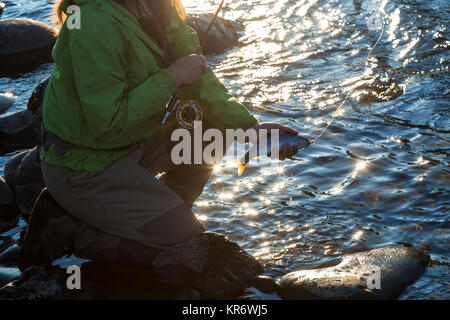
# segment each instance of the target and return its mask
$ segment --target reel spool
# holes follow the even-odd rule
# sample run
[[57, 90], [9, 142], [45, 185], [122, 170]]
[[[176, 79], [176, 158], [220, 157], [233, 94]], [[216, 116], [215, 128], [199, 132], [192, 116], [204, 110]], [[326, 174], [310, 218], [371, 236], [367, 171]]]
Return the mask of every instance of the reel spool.
[[183, 100], [185, 101], [180, 101], [176, 107], [175, 113], [178, 124], [183, 128], [190, 130], [194, 129], [194, 121], [202, 121], [203, 116], [203, 112], [201, 107], [196, 101], [192, 100]]

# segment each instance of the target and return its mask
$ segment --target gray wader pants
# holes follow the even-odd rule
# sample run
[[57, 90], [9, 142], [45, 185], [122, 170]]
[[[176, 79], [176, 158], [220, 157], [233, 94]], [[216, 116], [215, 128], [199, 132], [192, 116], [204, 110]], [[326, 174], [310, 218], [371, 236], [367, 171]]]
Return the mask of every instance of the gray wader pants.
[[[159, 134], [140, 143], [139, 148], [119, 160], [108, 169], [98, 172], [79, 172], [41, 162], [45, 182], [49, 191], [59, 205], [70, 214], [57, 221], [50, 221], [41, 236], [45, 246], [59, 246], [58, 242], [70, 241], [73, 252], [79, 257], [102, 261], [139, 263], [150, 264], [160, 250], [170, 246], [188, 241], [192, 237], [206, 231], [206, 227], [197, 220], [191, 209], [194, 201], [201, 193], [212, 172], [212, 166], [204, 164], [198, 165], [173, 165], [170, 158], [171, 144], [168, 134]], [[155, 175], [162, 172], [166, 173], [158, 180]]]

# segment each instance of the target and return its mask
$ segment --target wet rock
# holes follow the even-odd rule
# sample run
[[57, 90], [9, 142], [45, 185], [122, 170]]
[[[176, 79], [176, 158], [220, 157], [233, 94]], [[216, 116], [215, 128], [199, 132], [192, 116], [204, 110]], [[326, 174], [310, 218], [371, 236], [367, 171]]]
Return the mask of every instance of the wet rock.
[[[242, 26], [219, 17], [218, 18], [208, 34], [204, 49], [204, 54], [215, 54], [220, 53], [238, 44], [239, 32], [242, 31]], [[204, 36], [214, 14], [190, 14], [187, 18], [187, 22], [192, 28], [196, 30], [200, 40], [203, 44]]]
[[9, 110], [9, 108], [13, 105], [15, 100], [15, 96], [13, 94], [9, 93], [0, 93], [0, 114], [4, 113]]
[[1, 267], [0, 265], [0, 287], [2, 287], [6, 284], [9, 283], [14, 280], [20, 278], [21, 274], [20, 270], [18, 268], [10, 267]]
[[4, 155], [11, 152], [22, 149], [32, 148], [38, 144], [40, 140], [40, 125], [39, 116], [27, 110], [25, 110], [0, 118], [0, 155]]
[[61, 284], [65, 276], [62, 270], [58, 272], [50, 271], [44, 267], [40, 266], [32, 266], [23, 272], [21, 278], [6, 285], [0, 289], [0, 300], [25, 300], [42, 299], [56, 297], [63, 291]]
[[16, 176], [12, 179], [15, 183], [12, 186], [15, 194], [17, 203], [23, 216], [29, 216], [37, 198], [42, 190], [45, 186], [40, 165], [37, 160], [38, 154], [37, 146], [36, 147], [26, 152], [16, 170]]
[[7, 267], [12, 266], [16, 266], [19, 259], [20, 253], [21, 248], [17, 245], [16, 244], [7, 248], [7, 249], [0, 253], [0, 265], [3, 266]]
[[[321, 269], [303, 270], [289, 273], [281, 278], [278, 294], [284, 299], [392, 299], [398, 297], [405, 287], [415, 281], [423, 273], [429, 262], [429, 256], [423, 252], [413, 248], [405, 247], [388, 247], [344, 256], [341, 262], [335, 266]], [[377, 284], [373, 278], [378, 267], [380, 272], [380, 289], [368, 288], [367, 283]]]
[[9, 186], [4, 179], [0, 176], [0, 224], [3, 223], [8, 222], [12, 220], [17, 217], [20, 212], [18, 207], [13, 193]]
[[183, 285], [194, 288], [199, 291], [202, 298], [212, 298], [225, 297], [238, 292], [244, 289], [260, 274], [264, 272], [263, 266], [235, 243], [231, 241], [225, 236], [211, 232], [206, 232], [203, 234], [193, 238], [185, 244], [177, 245], [162, 251], [155, 259], [153, 265], [156, 276], [159, 282], [167, 284], [178, 285]]
[[278, 291], [279, 287], [278, 283], [271, 277], [267, 276], [259, 276], [250, 284], [261, 292], [266, 294], [276, 292]]
[[31, 65], [37, 65], [51, 61], [51, 52], [56, 40], [55, 29], [43, 23], [28, 19], [14, 18], [8, 19], [0, 20], [0, 43], [6, 44], [0, 47], [0, 70], [5, 71], [13, 69], [18, 66]]

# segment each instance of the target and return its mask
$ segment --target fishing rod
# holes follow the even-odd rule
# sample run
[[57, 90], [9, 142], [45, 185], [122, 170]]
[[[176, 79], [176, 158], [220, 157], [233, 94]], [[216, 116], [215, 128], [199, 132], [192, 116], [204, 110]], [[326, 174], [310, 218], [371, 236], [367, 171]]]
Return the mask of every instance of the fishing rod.
[[[197, 48], [194, 53], [199, 54], [203, 54], [203, 49], [206, 44], [208, 35], [214, 24], [224, 4], [225, 0], [221, 0], [219, 5], [204, 34], [203, 33], [203, 38], [200, 44]], [[166, 112], [161, 122], [161, 125], [165, 125], [169, 117], [172, 113], [178, 106], [180, 101], [181, 91], [180, 89], [177, 93], [172, 96], [168, 103], [166, 108]], [[202, 110], [198, 106], [195, 110]], [[191, 105], [187, 105], [188, 109]]]

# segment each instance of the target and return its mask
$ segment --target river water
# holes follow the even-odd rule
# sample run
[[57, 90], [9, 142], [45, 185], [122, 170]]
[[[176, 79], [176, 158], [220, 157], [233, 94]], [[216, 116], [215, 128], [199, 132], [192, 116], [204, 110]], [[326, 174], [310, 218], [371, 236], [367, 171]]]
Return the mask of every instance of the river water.
[[[406, 289], [400, 299], [419, 299], [450, 298], [449, 279], [450, 228], [449, 219], [449, 95], [450, 4], [445, 0], [410, 1], [400, 0], [227, 0], [222, 14], [225, 18], [241, 21], [245, 27], [239, 46], [219, 55], [208, 56], [208, 62], [232, 93], [263, 121], [276, 121], [295, 127], [306, 137], [315, 138], [334, 116], [334, 121], [322, 137], [313, 145], [299, 153], [294, 160], [284, 161], [281, 167], [274, 167], [265, 159], [251, 162], [242, 177], [238, 177], [232, 161], [219, 163], [204, 193], [194, 207], [195, 213], [213, 231], [224, 233], [265, 264], [267, 274], [277, 278], [290, 271], [321, 266], [349, 253], [387, 246], [413, 246], [427, 251], [432, 256], [433, 264], [418, 281]], [[50, 72], [51, 65], [44, 65], [32, 72], [18, 75], [13, 78], [0, 78], [0, 91], [11, 91], [19, 97], [11, 113], [23, 108], [34, 86]], [[26, 17], [49, 23], [51, 1], [39, 0], [4, 1], [8, 7], [1, 17]], [[214, 11], [219, 1], [206, 0], [184, 1], [189, 12]], [[249, 289], [243, 298], [274, 298]], [[334, 112], [349, 92], [349, 98], [338, 113]], [[1, 166], [9, 157], [0, 157]]]

